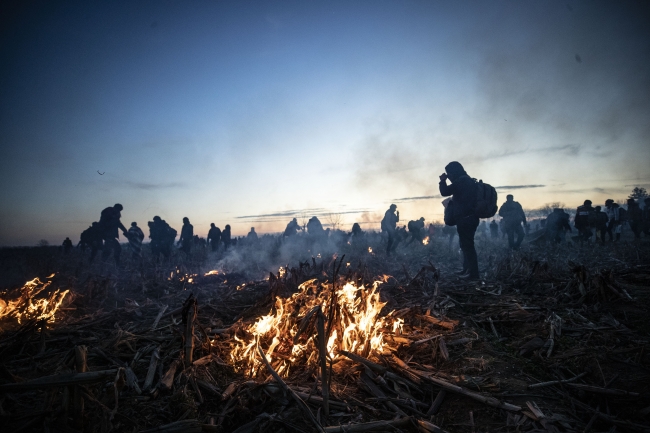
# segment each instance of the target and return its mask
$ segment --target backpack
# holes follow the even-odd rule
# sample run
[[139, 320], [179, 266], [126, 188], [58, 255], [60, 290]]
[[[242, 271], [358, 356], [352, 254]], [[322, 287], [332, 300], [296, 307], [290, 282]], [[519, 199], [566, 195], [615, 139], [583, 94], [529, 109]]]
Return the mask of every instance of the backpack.
[[498, 199], [497, 193], [495, 188], [479, 179], [477, 183], [477, 200], [475, 210], [475, 215], [479, 218], [490, 218], [494, 216], [498, 209], [497, 201]]

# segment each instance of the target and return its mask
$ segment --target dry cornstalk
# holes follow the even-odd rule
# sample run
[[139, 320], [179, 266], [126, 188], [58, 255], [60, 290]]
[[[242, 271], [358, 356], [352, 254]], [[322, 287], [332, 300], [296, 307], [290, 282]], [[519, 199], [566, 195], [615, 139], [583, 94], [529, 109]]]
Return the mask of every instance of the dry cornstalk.
[[42, 389], [47, 389], [59, 387], [88, 384], [102, 381], [108, 379], [114, 378], [119, 369], [104, 370], [82, 373], [67, 373], [58, 375], [48, 376], [20, 383], [13, 383], [0, 385], [0, 394], [15, 392], [21, 392]]
[[[430, 376], [425, 373], [414, 370], [407, 366], [403, 361], [399, 360], [399, 364], [403, 369], [411, 374], [431, 382], [448, 391], [463, 395], [483, 403], [490, 406], [510, 411], [520, 411], [522, 407], [503, 402], [493, 397], [484, 396], [448, 382], [442, 379], [436, 377]], [[397, 363], [398, 358], [394, 356], [393, 357]]]
[[540, 388], [543, 387], [555, 385], [560, 384], [569, 383], [581, 378], [586, 375], [587, 375], [587, 371], [582, 373], [572, 378], [564, 380], [557, 380], [538, 383], [536, 384], [528, 385], [528, 389]]
[[160, 350], [160, 346], [157, 346], [152, 353], [150, 362], [149, 366], [143, 387], [143, 390], [147, 391], [152, 386], [157, 366], [158, 362], [160, 358], [159, 354]]
[[[78, 386], [74, 386], [72, 390], [73, 400], [73, 423], [74, 427], [80, 430], [83, 430], [84, 401], [82, 393], [82, 389]], [[84, 346], [75, 346], [75, 371], [78, 373], [87, 373], [87, 348]]]
[[273, 368], [267, 359], [266, 356], [258, 344], [257, 348], [263, 362], [273, 377], [276, 381], [283, 389], [287, 393], [295, 400], [297, 404], [300, 409], [315, 426], [320, 432], [324, 432], [323, 428], [304, 401], [290, 388], [286, 384]]
[[600, 394], [620, 396], [628, 396], [637, 397], [641, 394], [635, 392], [625, 391], [626, 390], [604, 388], [582, 384], [568, 383], [568, 385], [574, 388], [580, 389], [584, 391]]
[[160, 310], [150, 329], [152, 331], [154, 331], [158, 325], [158, 324], [168, 307], [167, 305], [163, 305]]
[[319, 355], [321, 371], [321, 383], [323, 402], [323, 413], [325, 417], [329, 417], [329, 384], [327, 376], [327, 357], [326, 340], [324, 323], [325, 317], [321, 309], [319, 307], [317, 315], [317, 327], [318, 337]]
[[458, 320], [444, 320], [436, 318], [432, 316], [426, 315], [420, 315], [417, 317], [427, 322], [447, 329], [452, 330], [458, 325]]
[[356, 433], [372, 431], [393, 431], [400, 427], [405, 427], [412, 423], [412, 418], [408, 417], [405, 417], [397, 420], [385, 421], [377, 421], [365, 423], [326, 427], [324, 430], [327, 433]]
[[183, 322], [185, 326], [184, 333], [184, 362], [185, 368], [189, 368], [192, 364], [194, 347], [194, 326], [197, 314], [197, 304], [196, 300], [192, 295], [186, 302], [183, 309]]

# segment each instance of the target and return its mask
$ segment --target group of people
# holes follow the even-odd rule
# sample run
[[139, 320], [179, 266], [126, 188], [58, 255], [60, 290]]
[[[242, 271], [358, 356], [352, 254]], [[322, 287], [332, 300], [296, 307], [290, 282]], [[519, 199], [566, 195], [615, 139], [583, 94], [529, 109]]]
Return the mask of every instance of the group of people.
[[598, 241], [604, 244], [609, 236], [609, 241], [620, 241], [622, 229], [627, 222], [636, 240], [638, 240], [643, 232], [646, 236], [650, 236], [650, 197], [644, 198], [644, 208], [642, 209], [636, 201], [632, 198], [627, 199], [627, 210], [611, 199], [607, 199], [605, 203], [605, 210], [602, 210], [601, 206], [592, 207], [592, 202], [589, 200], [585, 200], [584, 204], [577, 208], [574, 224], [579, 234], [579, 240], [582, 242], [588, 242], [591, 237], [595, 235]]
[[[135, 221], [128, 230], [121, 222], [121, 213], [123, 206], [118, 203], [101, 211], [99, 222], [94, 222], [81, 233], [78, 245], [83, 254], [88, 247], [91, 251], [90, 260], [91, 264], [101, 249], [103, 261], [108, 259], [112, 253], [115, 263], [120, 264], [121, 248], [119, 241], [119, 229], [128, 241], [133, 257], [137, 259], [141, 258], [142, 245], [145, 235]], [[155, 258], [163, 257], [169, 259], [178, 232], [165, 221], [158, 216], [154, 216], [152, 221], [148, 221], [150, 244], [152, 253]], [[180, 250], [189, 255], [194, 245], [200, 244], [202, 240], [194, 233], [194, 229], [188, 217], [184, 217], [179, 240], [177, 244]], [[226, 250], [231, 246], [232, 242], [230, 225], [226, 225], [223, 232], [212, 222], [207, 241], [212, 251], [216, 251], [222, 243]], [[68, 237], [63, 243], [63, 250], [66, 254], [72, 249], [72, 243]], [[247, 239], [257, 239], [257, 235], [253, 227]]]
[[[459, 162], [454, 161], [448, 164], [440, 178], [439, 186], [440, 194], [454, 204], [445, 210], [446, 225], [443, 229], [442, 234], [449, 236], [450, 244], [457, 233], [460, 247], [463, 254], [463, 266], [460, 274], [466, 278], [475, 279], [479, 277], [478, 261], [474, 241], [480, 219], [485, 217], [485, 211], [478, 212], [482, 183], [470, 177]], [[589, 199], [575, 211], [574, 225], [578, 232], [576, 239], [582, 242], [588, 242], [595, 232], [597, 239], [604, 243], [608, 235], [611, 241], [620, 240], [622, 224], [628, 223], [637, 239], [643, 231], [650, 236], [650, 198], [645, 198], [645, 206], [642, 210], [634, 199], [628, 199], [627, 210], [608, 198], [603, 211], [600, 206], [593, 207]], [[120, 221], [123, 208], [120, 203], [102, 210], [99, 221], [94, 223], [81, 234], [79, 245], [84, 252], [87, 247], [91, 249], [91, 263], [100, 249], [104, 260], [112, 254], [116, 262], [120, 261], [121, 248], [118, 239], [120, 230], [127, 239], [134, 258], [141, 258], [142, 243], [145, 235], [135, 221], [128, 230]], [[385, 213], [381, 223], [381, 230], [387, 237], [386, 255], [390, 255], [401, 241], [410, 238], [408, 242], [425, 243], [426, 236], [432, 237], [435, 229], [431, 223], [426, 230], [424, 218], [409, 221], [406, 227], [397, 228], [401, 215], [393, 203]], [[509, 248], [518, 250], [528, 230], [526, 215], [521, 206], [510, 193], [497, 211], [501, 219], [501, 230], [508, 239]], [[178, 232], [158, 216], [148, 223], [153, 256], [169, 258]], [[556, 208], [541, 222], [547, 242], [556, 243], [563, 241], [566, 233], [572, 231], [569, 214], [562, 209]], [[313, 243], [326, 241], [331, 231], [324, 228], [318, 217], [314, 216], [302, 228], [295, 217], [290, 221], [283, 233], [282, 239], [291, 238], [304, 229]], [[236, 240], [232, 238], [230, 224], [222, 230], [211, 223], [207, 238], [207, 247], [216, 252], [222, 244], [227, 251]], [[194, 230], [189, 218], [185, 217], [178, 242], [181, 251], [190, 255], [194, 245], [204, 241], [194, 234]], [[348, 236], [348, 243], [356, 242], [365, 234], [356, 222]], [[489, 225], [491, 236], [496, 239], [500, 228], [494, 218]], [[256, 242], [259, 237], [252, 226], [245, 241]], [[63, 244], [63, 249], [66, 254], [73, 246], [67, 237]], [[487, 215], [494, 216], [497, 208], [495, 194], [493, 198], [495, 206]], [[487, 237], [488, 225], [483, 221], [482, 230]]]

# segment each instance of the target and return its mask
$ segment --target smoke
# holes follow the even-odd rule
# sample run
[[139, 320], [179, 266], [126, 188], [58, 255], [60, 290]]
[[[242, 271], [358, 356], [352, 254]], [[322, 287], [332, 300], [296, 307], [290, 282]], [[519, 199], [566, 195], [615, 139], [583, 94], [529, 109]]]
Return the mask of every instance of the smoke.
[[[643, 2], [600, 2], [576, 3], [571, 10], [560, 4], [541, 2], [484, 3], [474, 18], [467, 18], [450, 45], [451, 54], [440, 53], [439, 61], [449, 65], [445, 85], [425, 94], [434, 102], [423, 108], [420, 104], [391, 120], [380, 119], [370, 126], [357, 151], [357, 181], [360, 186], [408, 188], [408, 195], [433, 197], [437, 192], [437, 176], [448, 161], [457, 160], [465, 164], [469, 174], [503, 184], [540, 185], [559, 181], [580, 183], [581, 179], [572, 171], [578, 168], [593, 173], [615, 170], [642, 171], [649, 157], [650, 125], [650, 61], [650, 4]], [[454, 72], [470, 77], [471, 87], [456, 87]], [[445, 107], [435, 106], [435, 100], [446, 91], [455, 94], [458, 100], [444, 100]], [[586, 188], [589, 182], [575, 187]]]

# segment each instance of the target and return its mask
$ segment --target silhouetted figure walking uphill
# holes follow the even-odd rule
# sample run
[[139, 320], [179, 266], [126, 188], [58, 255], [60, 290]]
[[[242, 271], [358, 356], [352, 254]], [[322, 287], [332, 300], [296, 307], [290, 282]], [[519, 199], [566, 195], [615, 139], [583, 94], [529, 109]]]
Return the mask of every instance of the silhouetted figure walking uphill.
[[105, 260], [109, 257], [111, 250], [113, 254], [116, 264], [119, 264], [121, 251], [121, 248], [118, 240], [119, 236], [118, 229], [122, 230], [122, 233], [126, 236], [127, 230], [120, 220], [121, 216], [122, 205], [118, 203], [111, 207], [105, 208], [101, 213], [99, 224], [100, 228], [101, 228], [104, 242], [104, 249], [101, 257]]
[[[521, 205], [517, 202], [513, 200], [513, 195], [510, 194], [506, 196], [507, 200], [501, 207], [499, 210], [499, 215], [503, 218], [505, 229], [507, 235], [510, 248], [515, 249], [519, 249], [524, 237], [524, 232], [521, 224], [526, 224], [526, 217]], [[516, 243], [514, 239], [515, 233], [517, 237]]]
[[389, 208], [386, 212], [381, 222], [381, 228], [382, 232], [386, 232], [388, 236], [387, 255], [390, 255], [391, 251], [395, 250], [400, 239], [397, 235], [396, 227], [399, 220], [399, 211], [396, 212], [397, 207], [395, 204], [391, 204]]
[[208, 241], [210, 244], [212, 252], [217, 251], [221, 238], [222, 233], [220, 229], [216, 227], [214, 223], [211, 223], [211, 227], [208, 233]]
[[[440, 175], [439, 189], [442, 196], [447, 197], [452, 196], [452, 200], [447, 205], [445, 212], [445, 221], [447, 225], [456, 225], [459, 237], [459, 244], [464, 256], [462, 273], [473, 279], [479, 279], [478, 259], [474, 244], [474, 236], [479, 223], [479, 218], [476, 214], [476, 207], [478, 199], [477, 182], [469, 177], [460, 163], [455, 161], [448, 164], [445, 168], [446, 173]], [[448, 179], [452, 181], [450, 185], [446, 184]]]

